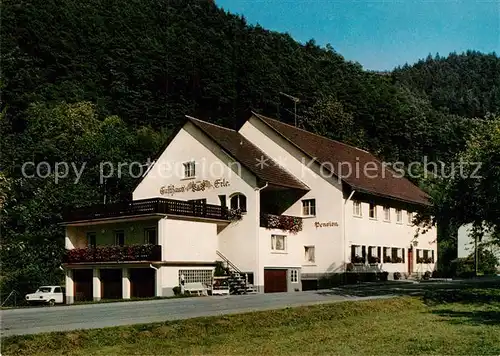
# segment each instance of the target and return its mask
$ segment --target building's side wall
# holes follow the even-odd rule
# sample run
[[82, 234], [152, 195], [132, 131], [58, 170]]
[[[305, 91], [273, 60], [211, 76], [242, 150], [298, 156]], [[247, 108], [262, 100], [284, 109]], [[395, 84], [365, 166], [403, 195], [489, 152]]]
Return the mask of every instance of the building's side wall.
[[[367, 254], [369, 246], [381, 247], [381, 262], [378, 267], [384, 271], [393, 272], [408, 273], [408, 249], [413, 245], [413, 272], [424, 272], [434, 270], [435, 264], [417, 264], [417, 249], [421, 249], [434, 250], [434, 261], [437, 262], [437, 236], [436, 229], [432, 228], [424, 234], [419, 234], [416, 238], [417, 227], [408, 222], [408, 210], [402, 210], [402, 220], [399, 224], [396, 219], [396, 211], [392, 206], [390, 209], [390, 221], [385, 221], [383, 206], [377, 204], [377, 218], [373, 219], [369, 217], [369, 203], [365, 201], [361, 201], [362, 214], [361, 217], [355, 216], [353, 212], [353, 204], [357, 197], [356, 192], [346, 205], [346, 255], [348, 262], [351, 259], [351, 245], [366, 246]], [[383, 247], [396, 248], [404, 249], [404, 263], [383, 263]], [[416, 247], [414, 243], [416, 240]]]
[[[342, 263], [342, 196], [341, 183], [334, 177], [323, 178], [318, 165], [303, 161], [303, 154], [295, 147], [278, 135], [259, 120], [253, 117], [240, 128], [240, 133], [259, 147], [268, 155], [278, 162], [282, 162], [285, 168], [310, 188], [310, 191], [299, 199], [284, 212], [285, 215], [302, 216], [302, 199], [316, 199], [316, 216], [303, 218], [303, 229], [298, 235], [288, 234], [288, 240], [290, 245], [289, 258], [278, 258], [270, 253], [270, 232], [261, 230], [260, 269], [265, 268], [268, 263], [276, 264], [283, 263], [282, 267], [295, 266], [300, 266], [303, 276], [319, 277], [324, 274], [340, 271]], [[306, 263], [304, 252], [305, 246], [315, 246], [315, 263]], [[322, 223], [324, 227], [317, 227], [315, 223]]]
[[167, 227], [165, 239], [164, 261], [174, 261], [191, 262], [195, 261], [204, 262], [214, 262], [216, 259], [216, 251], [218, 247], [217, 225], [213, 223], [192, 221], [167, 219]]
[[[206, 199], [209, 204], [220, 205], [219, 195], [225, 195], [229, 207], [231, 195], [238, 193], [246, 195], [248, 212], [244, 214], [242, 219], [220, 230], [218, 236], [218, 249], [242, 270], [250, 272], [255, 270], [256, 256], [256, 242], [258, 234], [258, 208], [258, 196], [255, 192], [257, 182], [252, 174], [220, 149], [216, 144], [192, 124], [188, 122], [173, 139], [147, 175], [133, 193], [133, 200], [160, 197], [183, 200]], [[212, 186], [203, 190], [186, 190], [182, 192], [178, 191], [172, 194], [161, 194], [161, 188], [172, 186], [181, 189], [190, 183], [208, 179]], [[183, 163], [193, 161], [196, 165], [196, 179], [184, 179], [184, 168]]]

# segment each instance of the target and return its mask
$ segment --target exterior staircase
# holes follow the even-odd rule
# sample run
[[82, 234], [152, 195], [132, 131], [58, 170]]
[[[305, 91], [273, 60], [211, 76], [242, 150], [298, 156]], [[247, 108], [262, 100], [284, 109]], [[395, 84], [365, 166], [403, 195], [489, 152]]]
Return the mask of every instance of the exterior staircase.
[[219, 251], [216, 251], [221, 263], [222, 263], [227, 274], [227, 280], [229, 287], [230, 294], [234, 295], [237, 294], [255, 294], [256, 292], [255, 287], [248, 283], [248, 276], [245, 274], [235, 265], [226, 257]]

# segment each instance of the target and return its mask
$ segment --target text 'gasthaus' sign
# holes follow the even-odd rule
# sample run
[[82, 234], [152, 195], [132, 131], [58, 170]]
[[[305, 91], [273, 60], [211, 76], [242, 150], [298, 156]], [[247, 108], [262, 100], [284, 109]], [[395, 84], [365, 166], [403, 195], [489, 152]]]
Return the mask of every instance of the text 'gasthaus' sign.
[[216, 189], [230, 186], [230, 182], [223, 178], [221, 179], [217, 179], [212, 182], [208, 180], [195, 181], [197, 182], [192, 181], [184, 185], [175, 186], [175, 185], [162, 186], [160, 189], [160, 195], [169, 195], [171, 196], [177, 193], [182, 193], [191, 191], [194, 192], [200, 191], [204, 191], [208, 189]]

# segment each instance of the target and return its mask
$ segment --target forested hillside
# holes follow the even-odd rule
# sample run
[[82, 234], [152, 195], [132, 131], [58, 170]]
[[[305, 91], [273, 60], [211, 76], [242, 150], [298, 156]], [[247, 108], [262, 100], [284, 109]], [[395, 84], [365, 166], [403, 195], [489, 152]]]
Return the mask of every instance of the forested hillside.
[[[347, 61], [330, 46], [321, 49], [312, 40], [302, 45], [287, 35], [248, 25], [243, 17], [228, 13], [210, 1], [152, 0], [85, 0], [77, 2], [46, 0], [19, 1], [7, 0], [2, 2], [1, 70], [2, 110], [0, 126], [2, 141], [0, 184], [3, 290], [23, 289], [56, 280], [63, 246], [63, 231], [57, 224], [64, 209], [102, 201], [105, 193], [109, 201], [127, 198], [134, 180], [128, 176], [110, 178], [104, 186], [97, 175], [99, 162], [144, 162], [156, 152], [171, 131], [187, 114], [235, 128], [251, 109], [293, 123], [293, 103], [279, 93], [283, 92], [301, 98], [297, 110], [300, 126], [367, 149], [390, 161], [420, 161], [425, 155], [431, 160], [450, 161], [463, 149], [469, 134], [488, 113], [498, 114], [500, 110], [500, 57], [475, 52], [428, 59], [411, 66], [405, 65], [387, 76], [366, 71], [358, 64]], [[72, 162], [78, 166], [86, 164], [85, 175], [74, 185], [75, 175], [56, 183], [54, 179], [26, 178], [20, 174], [25, 161]]]

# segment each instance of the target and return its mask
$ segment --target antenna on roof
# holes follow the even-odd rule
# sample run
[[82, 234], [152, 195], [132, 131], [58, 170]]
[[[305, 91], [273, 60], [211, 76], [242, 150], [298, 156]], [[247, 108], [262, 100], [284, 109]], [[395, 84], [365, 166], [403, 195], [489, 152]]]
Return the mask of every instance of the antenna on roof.
[[295, 125], [297, 128], [297, 114], [296, 107], [298, 102], [300, 102], [300, 99], [291, 95], [284, 93], [285, 92], [280, 92], [280, 94], [288, 98], [294, 102], [294, 106], [295, 120]]

